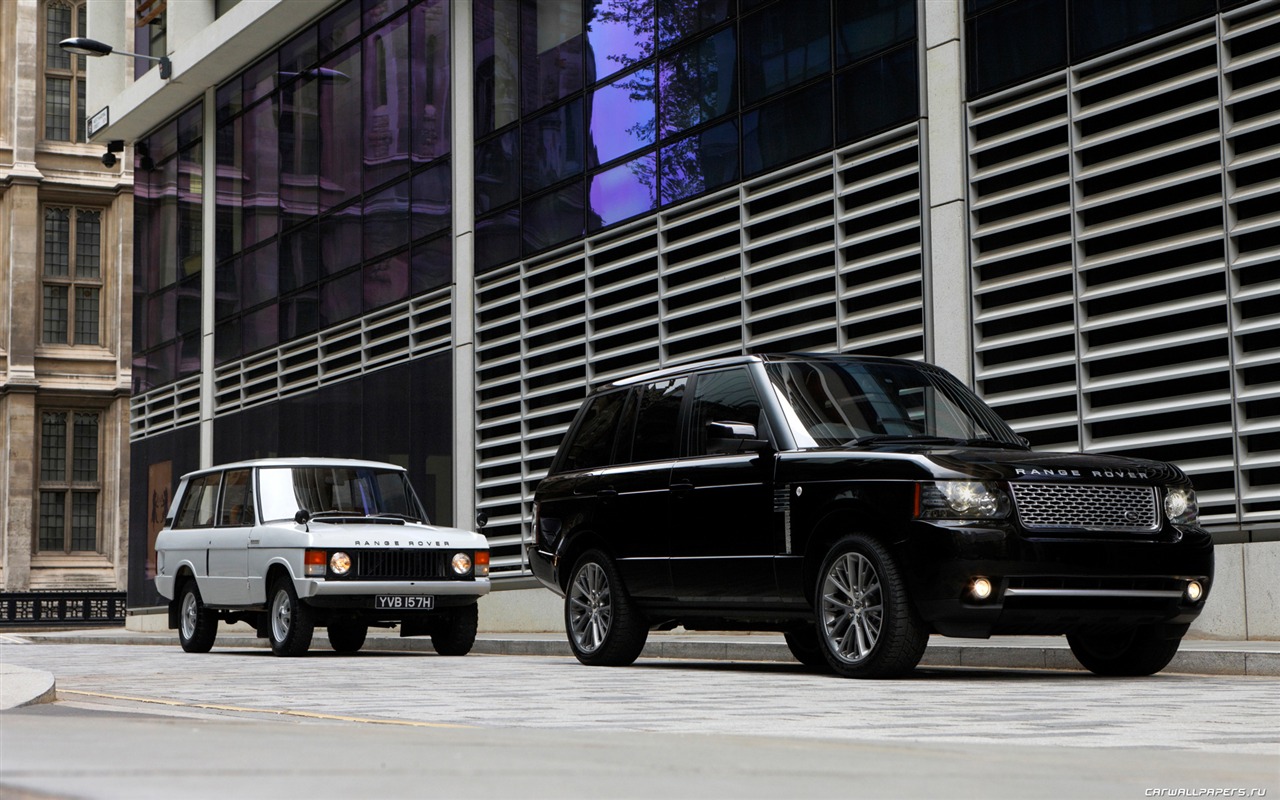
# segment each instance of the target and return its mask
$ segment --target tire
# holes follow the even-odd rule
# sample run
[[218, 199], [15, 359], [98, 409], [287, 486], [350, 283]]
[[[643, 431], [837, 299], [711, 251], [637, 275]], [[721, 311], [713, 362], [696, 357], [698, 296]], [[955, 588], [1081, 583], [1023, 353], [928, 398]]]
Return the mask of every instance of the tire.
[[368, 624], [360, 622], [341, 622], [330, 624], [327, 628], [327, 633], [330, 645], [335, 652], [342, 653], [354, 653], [359, 651], [365, 642], [368, 630]]
[[853, 534], [837, 541], [824, 559], [817, 580], [815, 595], [816, 628], [818, 644], [830, 668], [840, 676], [850, 678], [887, 678], [905, 676], [919, 663], [928, 641], [928, 629], [910, 602], [901, 569], [893, 557], [879, 541], [863, 534]]
[[575, 656], [581, 663], [592, 666], [625, 666], [634, 662], [643, 650], [648, 634], [647, 623], [629, 596], [612, 559], [600, 550], [590, 550], [583, 555], [574, 566], [565, 597], [565, 625], [570, 646]]
[[292, 657], [305, 655], [310, 646], [313, 637], [315, 624], [313, 610], [299, 599], [291, 579], [284, 575], [273, 582], [269, 598], [267, 629], [272, 652], [277, 656]]
[[472, 604], [452, 609], [442, 614], [431, 636], [432, 646], [440, 656], [463, 656], [469, 653], [475, 642], [478, 624], [478, 604]]
[[184, 651], [190, 653], [204, 653], [210, 651], [216, 639], [218, 627], [218, 621], [215, 613], [207, 609], [203, 604], [196, 581], [192, 578], [183, 582], [179, 592], [179, 623], [178, 630], [180, 643]]
[[794, 658], [803, 665], [813, 670], [830, 673], [831, 668], [825, 656], [821, 645], [818, 640], [816, 628], [809, 627], [804, 629], [784, 632], [784, 638], [789, 649]]
[[1160, 671], [1171, 662], [1181, 643], [1181, 635], [1170, 636], [1164, 635], [1156, 627], [1144, 626], [1112, 634], [1072, 634], [1067, 636], [1067, 641], [1074, 656], [1086, 669], [1100, 676], [1112, 676], [1135, 677], [1152, 675]]

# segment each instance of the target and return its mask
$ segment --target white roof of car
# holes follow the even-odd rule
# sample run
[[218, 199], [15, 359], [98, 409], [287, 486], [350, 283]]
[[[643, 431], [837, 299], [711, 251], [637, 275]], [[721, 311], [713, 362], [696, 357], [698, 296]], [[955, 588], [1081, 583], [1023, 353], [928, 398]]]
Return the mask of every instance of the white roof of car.
[[358, 459], [311, 457], [279, 457], [271, 458], [253, 459], [226, 463], [192, 471], [182, 476], [183, 479], [202, 474], [230, 469], [237, 469], [271, 467], [361, 467], [404, 471], [403, 467], [390, 463]]

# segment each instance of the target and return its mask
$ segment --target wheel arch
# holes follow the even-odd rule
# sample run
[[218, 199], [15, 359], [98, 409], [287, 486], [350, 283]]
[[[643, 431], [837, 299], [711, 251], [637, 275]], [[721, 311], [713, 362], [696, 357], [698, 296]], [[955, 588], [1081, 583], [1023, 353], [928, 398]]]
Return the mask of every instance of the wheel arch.
[[558, 566], [557, 573], [557, 579], [562, 591], [567, 592], [573, 566], [587, 551], [597, 549], [612, 557], [610, 550], [604, 537], [593, 531], [581, 531], [574, 534], [571, 538], [567, 539], [557, 553]]
[[879, 541], [892, 551], [896, 550], [896, 544], [903, 538], [889, 523], [882, 513], [869, 504], [854, 502], [841, 502], [824, 509], [818, 516], [805, 545], [803, 567], [803, 587], [806, 599], [812, 604], [815, 600], [814, 594], [817, 577], [823, 561], [833, 545], [844, 536], [856, 533], [866, 535]]

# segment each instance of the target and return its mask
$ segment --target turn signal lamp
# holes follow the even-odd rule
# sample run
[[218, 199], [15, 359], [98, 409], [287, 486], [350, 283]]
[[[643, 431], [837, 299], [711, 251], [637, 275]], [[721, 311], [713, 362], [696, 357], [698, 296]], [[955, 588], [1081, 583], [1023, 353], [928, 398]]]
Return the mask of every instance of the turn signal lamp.
[[489, 574], [489, 566], [490, 556], [489, 551], [485, 550], [475, 551], [474, 559], [475, 573], [477, 577], [487, 577]]
[[326, 551], [322, 550], [305, 550], [304, 562], [305, 574], [308, 577], [324, 577], [326, 573], [326, 568], [328, 559]]

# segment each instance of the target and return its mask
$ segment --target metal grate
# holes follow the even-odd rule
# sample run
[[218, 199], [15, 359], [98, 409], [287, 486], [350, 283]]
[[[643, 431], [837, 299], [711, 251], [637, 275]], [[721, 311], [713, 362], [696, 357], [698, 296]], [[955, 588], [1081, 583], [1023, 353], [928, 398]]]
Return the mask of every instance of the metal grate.
[[601, 234], [548, 255], [478, 276], [476, 353], [478, 376], [477, 465], [478, 507], [490, 517], [485, 532], [493, 552], [491, 567], [494, 578], [526, 576], [532, 496], [588, 387], [648, 369], [704, 358], [773, 350], [845, 351], [922, 358], [924, 349], [919, 131], [915, 123], [882, 137], [834, 152]]
[[452, 554], [434, 550], [410, 549], [354, 549], [349, 551], [353, 558], [353, 566], [350, 579], [357, 580], [426, 580], [458, 577], [447, 566]]
[[1011, 483], [1015, 508], [1020, 521], [1028, 530], [1069, 528], [1099, 531], [1146, 532], [1157, 530], [1160, 526], [1155, 489], [1151, 487], [1036, 483]]
[[1144, 456], [1177, 463], [1194, 477], [1205, 524], [1242, 524], [1280, 520], [1280, 288], [1275, 278], [1280, 257], [1280, 148], [1274, 133], [1280, 109], [1280, 4], [1265, 1], [1198, 22], [1062, 72], [973, 103], [968, 106], [971, 258], [974, 295], [975, 374], [978, 391], [1036, 447]]
[[11, 593], [0, 593], [0, 625], [19, 626], [49, 626], [53, 625], [92, 626], [119, 626], [124, 624], [126, 613], [126, 593], [114, 591], [68, 590], [48, 590], [42, 591]]

